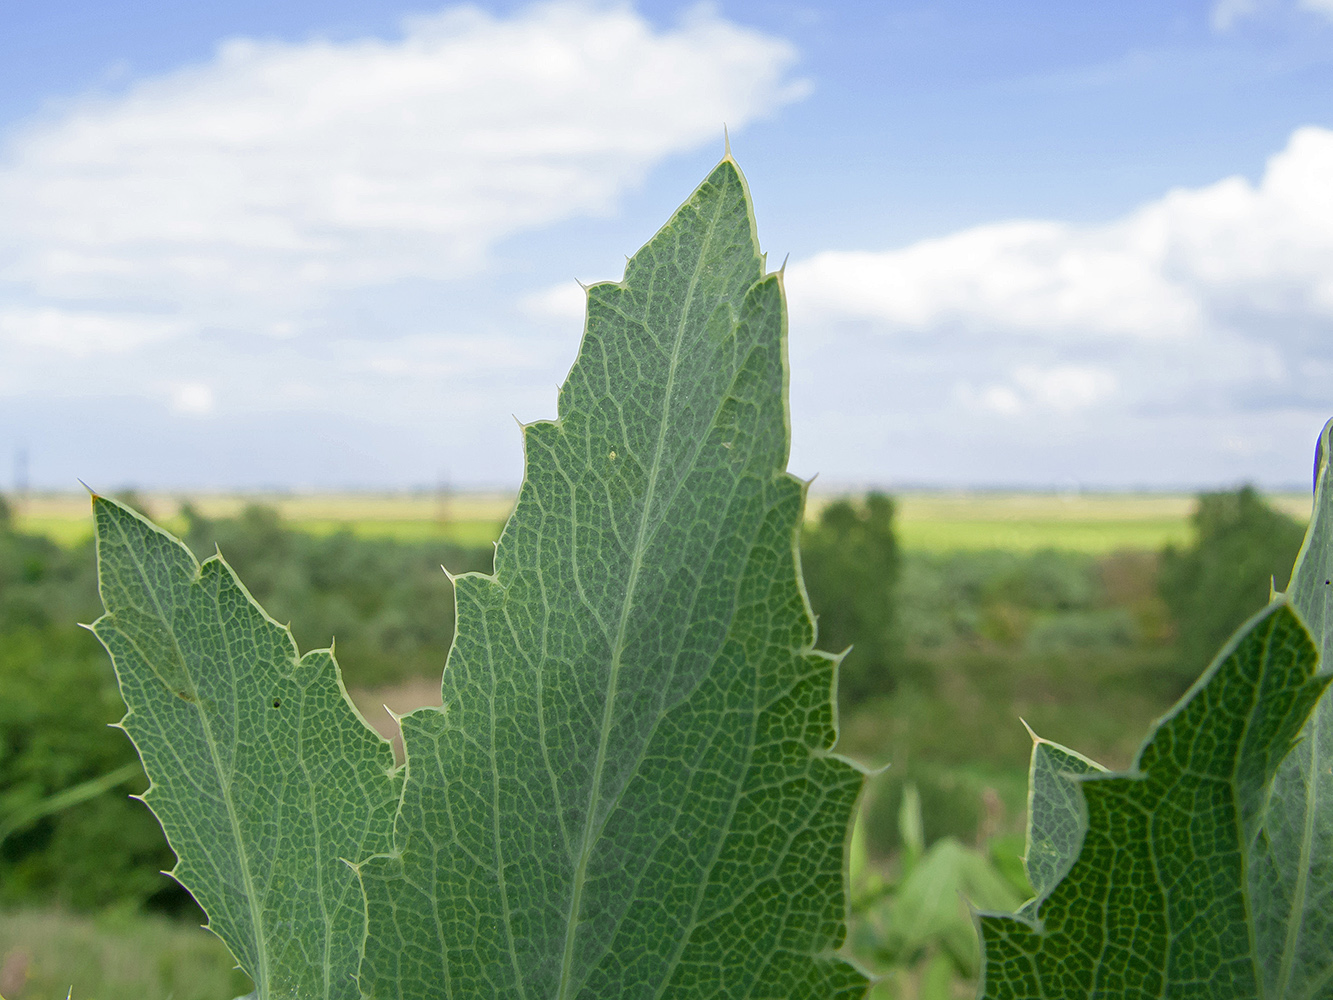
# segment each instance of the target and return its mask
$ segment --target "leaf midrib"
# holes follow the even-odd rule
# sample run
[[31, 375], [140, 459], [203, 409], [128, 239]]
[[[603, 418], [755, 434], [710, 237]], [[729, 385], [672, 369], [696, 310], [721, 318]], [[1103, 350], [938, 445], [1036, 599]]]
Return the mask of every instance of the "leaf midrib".
[[557, 1000], [569, 1000], [574, 946], [581, 913], [582, 897], [591, 850], [595, 811], [594, 806], [599, 793], [616, 698], [622, 653], [649, 530], [648, 526], [669, 426], [673, 392], [686, 324], [703, 265], [721, 213], [720, 198], [709, 222], [680, 313], [663, 398], [663, 407], [653, 461], [650, 469], [619, 622], [613, 646], [608, 688], [599, 735], [599, 744], [591, 781], [578, 862], [576, 868], [560, 976]]

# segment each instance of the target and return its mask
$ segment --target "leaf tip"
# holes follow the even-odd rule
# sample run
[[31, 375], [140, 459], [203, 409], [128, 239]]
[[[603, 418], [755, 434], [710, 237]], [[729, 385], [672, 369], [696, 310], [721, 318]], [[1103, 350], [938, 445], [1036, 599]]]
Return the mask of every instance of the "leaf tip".
[[1333, 429], [1333, 418], [1325, 423], [1317, 438], [1313, 468], [1313, 484], [1312, 489], [1317, 492], [1321, 474], [1328, 462], [1330, 438], [1330, 433]]

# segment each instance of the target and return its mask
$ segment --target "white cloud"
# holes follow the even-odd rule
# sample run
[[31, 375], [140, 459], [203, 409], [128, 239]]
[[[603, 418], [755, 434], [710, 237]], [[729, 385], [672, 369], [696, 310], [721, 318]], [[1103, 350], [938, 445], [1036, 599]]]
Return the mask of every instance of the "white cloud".
[[978, 391], [965, 384], [961, 386], [958, 394], [961, 401], [1003, 416], [1014, 416], [1029, 412], [1056, 414], [1071, 414], [1088, 409], [1113, 397], [1118, 389], [1118, 380], [1114, 373], [1102, 368], [1066, 364], [1048, 367], [1021, 365], [1014, 369], [1009, 383], [988, 385]]
[[1210, 22], [1215, 31], [1228, 31], [1236, 22], [1257, 12], [1260, 7], [1260, 0], [1217, 0], [1210, 13]]
[[1058, 412], [1070, 412], [1087, 408], [1103, 401], [1115, 393], [1119, 382], [1114, 374], [1106, 370], [1093, 367], [1073, 365], [1059, 365], [1047, 368], [1026, 365], [1018, 368], [1014, 374], [1014, 381], [1021, 386], [1035, 403]]
[[[1210, 23], [1215, 31], [1227, 31], [1234, 27], [1239, 21], [1266, 13], [1272, 14], [1289, 9], [1288, 4], [1280, 0], [1216, 0], [1210, 12]], [[1295, 0], [1294, 8], [1333, 18], [1333, 0]]]
[[[1301, 476], [1308, 444], [1333, 405], [1333, 130], [1310, 127], [1297, 130], [1255, 183], [1235, 176], [1198, 188], [1172, 190], [1105, 225], [1079, 226], [1053, 221], [999, 221], [887, 251], [832, 250], [789, 264], [785, 279], [791, 302], [794, 455], [802, 475], [821, 471], [827, 481], [860, 480], [859, 467], [879, 467], [918, 481], [1020, 481], [1019, 468], [1057, 468], [1084, 480], [1114, 482], [1143, 468], [1144, 481], [1195, 482], [1258, 474], [1288, 482]], [[1243, 456], [1227, 441], [1261, 442]]]
[[171, 408], [175, 413], [191, 416], [206, 416], [214, 411], [216, 403], [215, 395], [211, 386], [200, 382], [184, 382], [171, 386]]
[[921, 330], [944, 324], [975, 330], [996, 328], [1059, 336], [1088, 333], [1156, 338], [1194, 329], [1199, 320], [1197, 304], [1161, 272], [1151, 249], [1137, 245], [1140, 234], [1121, 227], [1089, 233], [1056, 223], [1014, 222], [978, 227], [949, 237], [924, 241], [904, 250], [882, 253], [829, 251], [788, 267], [788, 287], [803, 311], [832, 317], [876, 319], [903, 329]]
[[1285, 150], [1272, 158], [1258, 186], [1236, 176], [1199, 189], [1174, 191], [1108, 226], [1082, 228], [1051, 222], [1011, 222], [982, 226], [889, 252], [827, 252], [789, 266], [787, 284], [799, 314], [813, 321], [864, 319], [881, 323], [886, 332], [941, 328], [1011, 332], [1058, 339], [1098, 337], [1152, 339], [1195, 335], [1232, 324], [1236, 310], [1282, 318], [1333, 318], [1333, 132], [1319, 128], [1298, 129]]
[[1011, 386], [993, 385], [986, 387], [976, 394], [968, 387], [964, 386], [960, 396], [965, 403], [974, 400], [983, 409], [1004, 416], [1014, 416], [1023, 411], [1024, 405], [1022, 398]]
[[536, 291], [525, 296], [520, 300], [520, 306], [525, 314], [538, 319], [562, 321], [577, 321], [583, 319], [586, 311], [587, 297], [583, 288], [575, 281], [564, 282]]
[[580, 215], [605, 213], [664, 156], [719, 140], [723, 122], [739, 127], [802, 95], [806, 86], [786, 75], [796, 55], [788, 43], [733, 24], [702, 8], [670, 30], [658, 30], [631, 9], [568, 2], [535, 6], [503, 19], [467, 7], [409, 20], [398, 40], [282, 42], [232, 39], [208, 63], [133, 84], [123, 95], [83, 100], [12, 137], [0, 167], [0, 281], [52, 304], [93, 300], [177, 311], [185, 328], [246, 329], [288, 335], [335, 292], [407, 278], [446, 279], [484, 267], [491, 247], [510, 234]]
[[16, 308], [0, 310], [0, 342], [78, 358], [94, 355], [128, 352], [148, 344], [174, 336], [183, 329], [180, 322], [136, 315], [120, 315], [54, 307]]

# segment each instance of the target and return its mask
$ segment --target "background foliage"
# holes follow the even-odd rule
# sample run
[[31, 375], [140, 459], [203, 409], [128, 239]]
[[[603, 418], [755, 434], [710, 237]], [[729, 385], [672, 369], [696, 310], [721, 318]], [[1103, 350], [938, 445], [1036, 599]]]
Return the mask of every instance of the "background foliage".
[[[1200, 496], [1189, 545], [1095, 555], [1053, 548], [1030, 551], [922, 551], [900, 547], [893, 499], [879, 494], [828, 503], [803, 531], [802, 556], [808, 594], [820, 620], [821, 647], [849, 652], [840, 689], [843, 748], [873, 764], [893, 764], [871, 785], [858, 838], [864, 857], [852, 941], [866, 962], [893, 972], [879, 996], [965, 996], [968, 966], [952, 915], [935, 913], [939, 936], [903, 938], [901, 930], [924, 921], [907, 886], [929, 880], [1017, 888], [1029, 739], [1016, 718], [1025, 717], [1046, 737], [1074, 744], [1108, 765], [1127, 764], [1149, 722], [1180, 694], [1237, 623], [1266, 603], [1271, 578], [1284, 585], [1304, 527], [1245, 488]], [[452, 596], [440, 565], [455, 571], [490, 568], [492, 546], [314, 532], [256, 506], [231, 518], [207, 518], [187, 508], [182, 534], [199, 554], [219, 546], [259, 601], [276, 617], [289, 620], [303, 650], [334, 639], [349, 688], [375, 688], [414, 678], [437, 678], [452, 632]], [[137, 760], [124, 735], [106, 726], [123, 713], [105, 654], [79, 623], [97, 615], [93, 555], [89, 543], [59, 544], [20, 529], [0, 507], [0, 823], [56, 793]], [[128, 794], [144, 787], [141, 775], [112, 791], [32, 823], [0, 844], [0, 987], [8, 1000], [45, 995], [49, 965], [135, 930], [145, 911], [198, 919], [190, 899], [159, 871], [172, 865], [156, 823]], [[187, 996], [168, 971], [216, 965], [224, 983], [231, 963], [206, 936], [178, 938], [150, 920], [140, 937], [162, 957], [120, 974], [143, 997]], [[43, 935], [78, 943], [49, 955], [33, 942]]]
[[1305, 526], [1268, 506], [1251, 486], [1234, 491], [1201, 494], [1192, 521], [1195, 537], [1193, 544], [1183, 550], [1169, 545], [1161, 555], [1161, 592], [1178, 630], [1179, 668], [1183, 678], [1194, 679], [1230, 635], [1238, 623], [1267, 603], [1274, 579], [1278, 590], [1284, 588], [1305, 533]]

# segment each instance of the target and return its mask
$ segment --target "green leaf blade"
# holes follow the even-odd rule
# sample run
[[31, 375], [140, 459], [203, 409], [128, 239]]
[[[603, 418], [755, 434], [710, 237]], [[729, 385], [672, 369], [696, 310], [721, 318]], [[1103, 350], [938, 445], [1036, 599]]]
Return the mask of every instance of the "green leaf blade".
[[362, 985], [370, 997], [674, 998], [862, 995], [867, 980], [834, 953], [844, 936], [843, 847], [862, 775], [834, 754], [833, 658], [812, 651], [814, 631], [797, 575], [795, 545], [805, 488], [787, 473], [785, 310], [779, 277], [764, 275], [747, 194], [735, 164], [724, 161], [662, 231], [629, 262], [623, 282], [591, 287], [585, 341], [560, 395], [558, 421], [524, 427], [527, 474], [490, 577], [464, 576], [457, 582], [458, 632], [443, 679], [443, 706], [402, 720], [409, 770], [392, 853], [359, 865], [370, 918]]
[[[1255, 910], [1261, 915], [1257, 934], [1263, 960], [1264, 996], [1325, 1000], [1333, 997], [1333, 866], [1327, 859], [1333, 858], [1333, 699], [1326, 693], [1312, 712], [1292, 753], [1284, 760], [1275, 777], [1251, 876]], [[1309, 628], [1320, 654], [1323, 673], [1333, 669], [1333, 526], [1333, 477], [1329, 464], [1333, 420], [1323, 427], [1316, 455], [1314, 504], [1305, 542], [1295, 564], [1286, 595]]]
[[344, 861], [388, 846], [400, 780], [395, 772], [391, 747], [364, 724], [346, 698], [331, 655], [322, 650], [300, 657], [288, 631], [265, 616], [219, 556], [200, 565], [180, 542], [114, 501], [94, 497], [100, 586], [106, 613], [93, 628], [112, 656], [127, 712], [121, 724], [137, 747], [152, 785], [143, 798], [159, 819], [179, 860], [173, 874], [198, 900], [218, 933], [256, 984], [258, 998], [288, 996], [354, 1000], [359, 994], [355, 980], [364, 932], [364, 913], [355, 876]]
[[1078, 855], [1087, 823], [1086, 810], [1081, 791], [1074, 779], [1080, 776], [1104, 772], [1104, 767], [1071, 749], [1033, 735], [1034, 744], [1030, 763], [1027, 838], [1027, 847], [1024, 862], [1029, 882], [1034, 890], [1034, 901], [1045, 897], [1067, 872]]
[[1025, 915], [983, 914], [980, 921], [985, 957], [984, 996], [996, 1000], [1046, 1000], [1094, 996], [1111, 1000], [1146, 997], [1199, 998], [1261, 996], [1262, 956], [1257, 952], [1247, 876], [1261, 833], [1268, 786], [1328, 681], [1312, 675], [1318, 656], [1308, 633], [1289, 606], [1280, 601], [1252, 620], [1145, 743], [1133, 773], [1089, 775], [1077, 781], [1087, 803], [1087, 826], [1080, 852], [1068, 874]]

